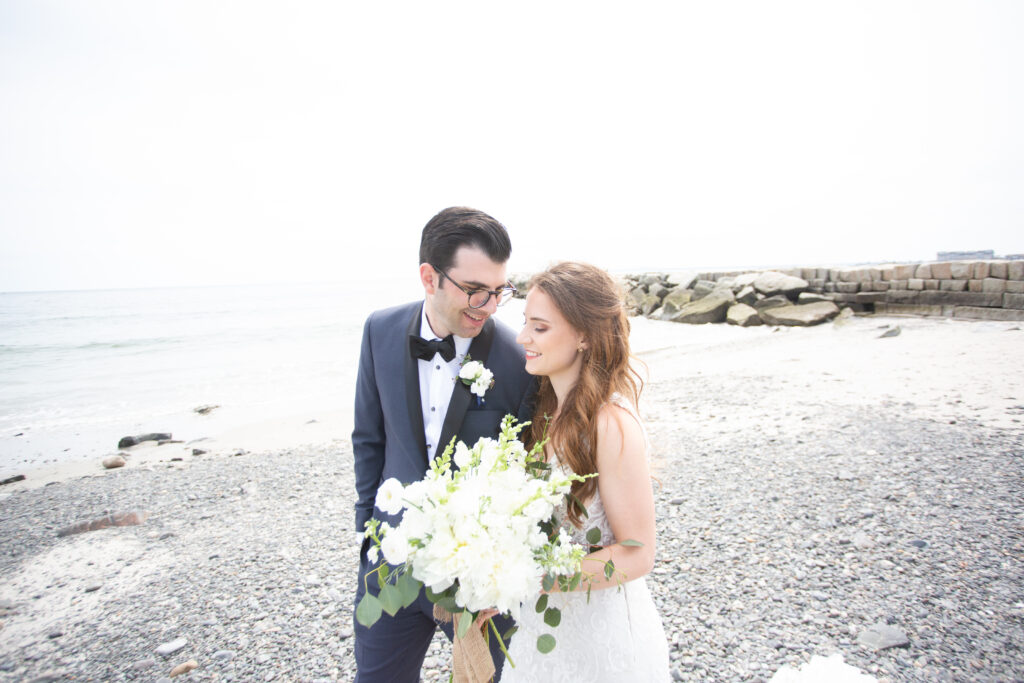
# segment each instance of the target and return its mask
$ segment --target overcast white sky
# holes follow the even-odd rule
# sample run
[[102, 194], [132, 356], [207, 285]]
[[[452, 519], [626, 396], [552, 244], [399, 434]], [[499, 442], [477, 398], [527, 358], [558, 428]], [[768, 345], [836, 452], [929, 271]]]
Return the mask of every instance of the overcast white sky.
[[513, 239], [512, 269], [527, 271], [562, 258], [584, 259], [614, 270], [809, 264], [933, 258], [937, 250], [994, 249], [998, 254], [1024, 251], [1024, 3], [1015, 1], [746, 2], [288, 3], [2, 0], [0, 18], [0, 291], [331, 280], [410, 273], [416, 266], [419, 230], [435, 211], [453, 204], [475, 205], [507, 224]]

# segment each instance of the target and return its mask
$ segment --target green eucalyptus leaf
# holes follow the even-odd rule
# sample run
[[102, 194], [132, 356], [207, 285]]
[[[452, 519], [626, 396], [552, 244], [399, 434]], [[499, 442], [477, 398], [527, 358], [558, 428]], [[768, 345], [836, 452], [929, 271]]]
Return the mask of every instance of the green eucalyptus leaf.
[[582, 519], [584, 519], [589, 517], [588, 511], [578, 497], [571, 493], [567, 494], [570, 498], [575, 507], [579, 510]]
[[544, 622], [549, 626], [553, 628], [559, 626], [561, 618], [561, 613], [559, 609], [552, 607], [546, 610], [544, 616]]
[[391, 616], [395, 615], [402, 605], [402, 596], [400, 591], [393, 585], [388, 583], [383, 583], [378, 597], [382, 607], [383, 611]]
[[575, 591], [581, 583], [582, 579], [582, 572], [576, 572], [572, 577], [570, 581], [570, 591]]
[[513, 635], [518, 631], [519, 627], [515, 625], [510, 628], [502, 635], [502, 639], [506, 642], [510, 640]]
[[599, 543], [601, 539], [601, 531], [597, 527], [593, 527], [586, 532], [586, 539], [589, 544], [594, 545]]
[[549, 596], [545, 593], [541, 594], [537, 601], [535, 608], [537, 613], [544, 612], [547, 606]]
[[550, 574], [546, 574], [542, 580], [542, 587], [544, 591], [550, 591], [554, 586], [554, 577]]
[[554, 649], [556, 642], [554, 637], [549, 634], [545, 634], [538, 637], [537, 643], [537, 647], [540, 652], [544, 654], [550, 653]]
[[458, 623], [457, 634], [459, 638], [463, 638], [471, 627], [474, 619], [472, 613], [465, 609], [458, 617]]
[[569, 581], [567, 577], [561, 574], [558, 578], [558, 582], [559, 588], [562, 592], [569, 592]]
[[644, 544], [640, 542], [633, 539], [628, 539], [619, 543], [620, 545], [628, 547], [643, 547]]
[[615, 571], [614, 561], [610, 560], [605, 564], [604, 570], [604, 574], [605, 578], [610, 580]]
[[381, 617], [382, 609], [380, 601], [370, 593], [365, 593], [356, 610], [356, 618], [359, 623], [368, 628], [372, 626]]
[[396, 586], [402, 597], [402, 607], [409, 607], [417, 598], [422, 587], [422, 583], [412, 577], [411, 573], [407, 572], [399, 577]]

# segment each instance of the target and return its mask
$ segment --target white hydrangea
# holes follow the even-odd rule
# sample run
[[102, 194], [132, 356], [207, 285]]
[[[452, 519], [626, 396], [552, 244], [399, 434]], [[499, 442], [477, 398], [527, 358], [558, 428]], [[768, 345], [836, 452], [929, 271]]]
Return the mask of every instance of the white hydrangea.
[[[490, 607], [518, 618], [521, 603], [534, 597], [545, 574], [570, 575], [578, 571], [585, 549], [573, 543], [563, 528], [551, 539], [540, 526], [551, 520], [577, 476], [529, 464], [540, 459], [540, 449], [529, 452], [516, 437], [519, 431], [510, 415], [503, 422], [499, 439], [481, 439], [470, 448], [461, 443], [450, 447], [437, 459], [422, 481], [405, 486], [390, 478], [380, 488], [375, 505], [391, 515], [406, 508], [400, 526], [393, 528], [381, 524], [380, 551], [389, 564], [410, 566], [413, 577], [438, 594], [455, 584], [455, 603], [474, 612]], [[466, 369], [473, 363], [466, 363], [459, 376], [480, 371], [483, 367]]]

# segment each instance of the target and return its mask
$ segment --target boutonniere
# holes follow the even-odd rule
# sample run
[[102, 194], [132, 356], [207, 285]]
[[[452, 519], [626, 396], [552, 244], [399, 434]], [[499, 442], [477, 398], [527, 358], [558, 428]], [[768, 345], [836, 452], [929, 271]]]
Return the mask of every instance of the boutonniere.
[[484, 395], [486, 391], [493, 387], [495, 380], [492, 372], [484, 366], [481, 362], [472, 360], [468, 353], [462, 363], [459, 373], [459, 378], [463, 383], [469, 387], [471, 393], [477, 397], [477, 404], [480, 405], [484, 403]]

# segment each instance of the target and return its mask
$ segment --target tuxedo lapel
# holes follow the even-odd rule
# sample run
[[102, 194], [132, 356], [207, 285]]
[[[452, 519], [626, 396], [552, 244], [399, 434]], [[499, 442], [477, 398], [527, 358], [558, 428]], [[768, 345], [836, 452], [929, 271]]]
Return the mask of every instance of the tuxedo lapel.
[[[473, 397], [468, 386], [461, 381], [456, 379], [452, 394], [440, 435], [437, 453], [441, 454], [463, 423], [464, 417]], [[495, 333], [495, 325], [493, 319], [488, 319], [480, 333], [472, 342], [469, 348], [468, 353], [472, 360], [486, 364]]]
[[427, 453], [421, 402], [418, 360], [409, 353], [408, 335], [419, 335], [422, 318], [422, 305], [416, 308], [414, 314], [408, 325], [402, 345], [404, 376], [407, 404], [412, 434], [425, 465]]

